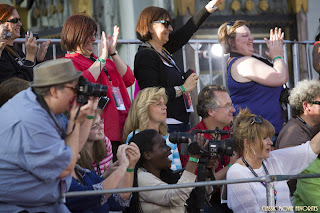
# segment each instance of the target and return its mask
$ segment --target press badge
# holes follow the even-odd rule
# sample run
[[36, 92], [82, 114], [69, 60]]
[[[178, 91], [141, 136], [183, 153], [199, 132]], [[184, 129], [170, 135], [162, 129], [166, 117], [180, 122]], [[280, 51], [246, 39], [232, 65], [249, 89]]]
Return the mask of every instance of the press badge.
[[119, 87], [113, 87], [112, 85], [111, 90], [112, 88], [112, 94], [114, 101], [116, 105], [117, 110], [122, 111], [126, 110], [122, 97], [120, 91]]
[[183, 94], [184, 101], [185, 107], [187, 112], [194, 112], [194, 110], [193, 106], [190, 92], [186, 92], [184, 93]]

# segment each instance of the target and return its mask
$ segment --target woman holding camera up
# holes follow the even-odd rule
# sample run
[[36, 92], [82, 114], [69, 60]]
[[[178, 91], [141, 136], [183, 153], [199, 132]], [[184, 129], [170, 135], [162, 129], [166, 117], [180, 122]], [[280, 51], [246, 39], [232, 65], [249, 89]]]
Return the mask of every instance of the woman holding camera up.
[[[97, 25], [94, 20], [84, 13], [80, 13], [71, 16], [66, 21], [62, 29], [61, 38], [61, 46], [64, 51], [69, 51], [69, 53], [65, 55], [66, 58], [70, 58], [73, 62], [76, 69], [83, 72], [83, 76], [93, 83], [97, 83], [105, 85], [108, 87], [107, 96], [103, 104], [99, 106], [104, 110], [101, 116], [104, 121], [104, 130], [105, 134], [112, 142], [113, 155], [116, 156], [116, 152], [117, 148], [120, 144], [123, 126], [127, 116], [131, 103], [127, 90], [135, 81], [132, 71], [128, 65], [123, 61], [117, 53], [116, 49], [119, 32], [119, 28], [115, 25], [113, 36], [108, 35], [108, 44], [105, 32], [102, 31], [99, 56], [93, 55], [93, 43], [96, 41]], [[112, 60], [108, 59], [108, 55], [112, 56]], [[110, 99], [108, 103], [106, 99]]]
[[[26, 54], [24, 54], [20, 48], [14, 46], [14, 40], [20, 37], [20, 32], [22, 25], [20, 17], [17, 11], [13, 6], [6, 4], [0, 4], [0, 24], [6, 26], [7, 33], [6, 31], [0, 39], [6, 39], [6, 44], [1, 55], [0, 62], [1, 69], [0, 74], [0, 83], [9, 78], [16, 77], [29, 81], [33, 81], [33, 67], [39, 62], [43, 61], [47, 51], [50, 41], [44, 42], [41, 44], [39, 50], [38, 48], [36, 40], [31, 33], [30, 37], [25, 36], [25, 40]], [[0, 42], [0, 49], [3, 46]]]
[[210, 14], [214, 12], [218, 5], [224, 2], [224, 0], [212, 0], [202, 9], [192, 16], [186, 24], [174, 32], [171, 23], [171, 18], [169, 12], [163, 8], [155, 7], [146, 7], [141, 13], [137, 22], [136, 31], [137, 36], [143, 43], [139, 48], [136, 54], [134, 64], [134, 73], [140, 88], [143, 89], [147, 87], [159, 86], [165, 88], [166, 92], [169, 97], [167, 105], [168, 109], [168, 117], [167, 122], [169, 132], [178, 131], [186, 131], [190, 129], [189, 124], [189, 117], [191, 110], [189, 110], [190, 98], [189, 92], [194, 90], [198, 81], [199, 76], [192, 72], [185, 73], [174, 61], [171, 54], [182, 48], [188, 41]]

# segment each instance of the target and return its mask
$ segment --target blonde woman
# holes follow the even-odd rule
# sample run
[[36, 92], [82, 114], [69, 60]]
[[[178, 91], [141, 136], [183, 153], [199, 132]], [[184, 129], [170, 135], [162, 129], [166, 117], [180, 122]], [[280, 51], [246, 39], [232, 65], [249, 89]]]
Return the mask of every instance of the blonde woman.
[[153, 129], [159, 132], [163, 137], [166, 141], [167, 145], [171, 147], [172, 154], [168, 157], [172, 161], [171, 165], [171, 169], [174, 170], [180, 169], [182, 168], [178, 150], [177, 145], [170, 142], [169, 137], [167, 130], [167, 126], [166, 122], [167, 116], [167, 109], [166, 105], [168, 100], [165, 89], [157, 87], [151, 87], [143, 89], [139, 92], [133, 102], [131, 107], [126, 121], [124, 126], [123, 135], [123, 141], [126, 141], [126, 143], [137, 133], [146, 129]]
[[[241, 111], [234, 121], [234, 145], [239, 148], [237, 150], [243, 157], [238, 159], [227, 172], [227, 180], [259, 177], [267, 175], [295, 175], [302, 171], [315, 160], [320, 151], [320, 134], [318, 133], [311, 141], [307, 141], [302, 145], [290, 148], [271, 151], [272, 142], [270, 138], [274, 133], [274, 128], [270, 122], [259, 116], [252, 114], [246, 109]], [[252, 182], [250, 183], [228, 184], [228, 207], [232, 209], [234, 213], [251, 212], [263, 212], [263, 206], [267, 206], [266, 188], [265, 182]], [[290, 195], [289, 189], [286, 181], [282, 181], [272, 183], [275, 194], [275, 206], [291, 206]]]

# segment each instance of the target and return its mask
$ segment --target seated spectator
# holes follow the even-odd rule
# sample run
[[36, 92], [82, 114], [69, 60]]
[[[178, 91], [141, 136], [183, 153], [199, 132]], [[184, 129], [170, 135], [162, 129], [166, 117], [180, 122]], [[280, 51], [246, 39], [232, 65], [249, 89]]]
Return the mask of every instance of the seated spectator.
[[[233, 114], [235, 110], [229, 95], [225, 87], [221, 85], [209, 85], [202, 89], [198, 95], [197, 114], [202, 117], [202, 121], [194, 127], [191, 131], [200, 129], [203, 130], [214, 130], [218, 127], [219, 129], [230, 130], [230, 125], [233, 120]], [[220, 156], [218, 160], [219, 162], [218, 166], [215, 171], [210, 170], [207, 166], [208, 172], [214, 172], [214, 176], [216, 180], [222, 180], [226, 179], [226, 175], [229, 168], [239, 157], [236, 152], [235, 155], [230, 158], [229, 156]], [[216, 193], [212, 195], [211, 202], [212, 208], [216, 212], [230, 212], [230, 211], [225, 204], [221, 204], [221, 199], [220, 190], [216, 190]], [[222, 137], [218, 137], [214, 134], [205, 133], [204, 136], [207, 139], [211, 140], [215, 139], [219, 140], [226, 139], [230, 137], [230, 135], [223, 135]], [[183, 159], [182, 165], [185, 166], [185, 160], [188, 159], [184, 157]], [[219, 189], [222, 187], [218, 187]]]
[[[42, 63], [34, 67], [34, 82], [31, 83], [31, 87], [19, 93], [0, 108], [0, 189], [0, 212], [68, 212], [67, 208], [61, 199], [61, 194], [71, 185], [71, 174], [74, 169], [78, 155], [89, 134], [92, 123], [91, 115], [97, 110], [98, 100], [90, 97], [86, 105], [78, 106], [74, 101], [70, 109], [70, 103], [74, 100], [79, 77], [83, 74], [75, 70], [72, 61], [68, 59], [58, 59]], [[70, 110], [70, 122], [63, 113]]]
[[171, 169], [174, 170], [180, 169], [182, 168], [178, 149], [176, 144], [171, 143], [169, 140], [169, 135], [167, 131], [167, 126], [166, 122], [167, 116], [166, 106], [168, 99], [164, 88], [154, 87], [150, 87], [144, 89], [140, 91], [134, 100], [131, 107], [129, 111], [128, 117], [125, 123], [123, 133], [123, 139], [127, 144], [134, 134], [135, 134], [146, 129], [153, 129], [160, 133], [164, 138], [168, 146], [170, 146], [172, 154], [168, 157], [171, 161]]
[[[271, 147], [272, 143], [271, 138], [275, 131], [271, 123], [260, 116], [256, 116], [246, 109], [241, 111], [234, 121], [234, 139], [235, 147], [238, 147], [238, 152], [242, 155], [230, 169], [227, 173], [227, 180], [250, 178], [259, 177], [267, 175], [296, 175], [309, 166], [316, 158], [320, 151], [320, 135], [319, 133], [310, 141], [298, 146], [285, 149], [280, 149], [273, 151]], [[264, 182], [246, 182], [248, 183], [228, 184], [228, 205], [235, 213], [244, 212], [261, 212], [263, 206], [267, 206], [266, 186]], [[276, 206], [292, 206], [290, 199], [290, 195], [289, 188], [286, 181], [270, 182], [274, 191], [274, 196], [275, 200], [270, 201]]]
[[[320, 205], [320, 201], [319, 197], [320, 193], [320, 178], [308, 178], [304, 179], [298, 179], [295, 192], [294, 193], [294, 205], [303, 207], [308, 206], [313, 206], [317, 208], [314, 212], [319, 212]], [[320, 173], [320, 155], [318, 155], [318, 158], [312, 163], [311, 163], [309, 167], [300, 173], [301, 174], [311, 174]], [[299, 213], [306, 211], [295, 211]]]
[[22, 26], [21, 19], [17, 11], [13, 6], [6, 4], [0, 4], [0, 23], [6, 26], [11, 35], [7, 40], [4, 48], [2, 42], [0, 44], [0, 49], [5, 48], [2, 52], [0, 60], [0, 64], [1, 68], [0, 73], [0, 83], [7, 79], [13, 77], [17, 77], [29, 81], [33, 81], [33, 67], [38, 63], [43, 61], [45, 57], [50, 41], [51, 40], [41, 43], [39, 49], [35, 38], [31, 32], [29, 39], [25, 34], [25, 53], [19, 48], [14, 45], [14, 40], [20, 37], [20, 31]]
[[[277, 139], [277, 148], [284, 148], [296, 146], [311, 140], [319, 131], [320, 129], [320, 82], [316, 80], [304, 80], [299, 82], [292, 90], [289, 97], [289, 103], [291, 106], [294, 115], [283, 128], [280, 133]], [[296, 187], [297, 180], [289, 180], [288, 183], [290, 190], [290, 195], [293, 196], [293, 192], [295, 191]]]
[[0, 107], [4, 104], [10, 99], [18, 93], [23, 90], [27, 89], [29, 86], [29, 82], [25, 80], [15, 77], [14, 77], [5, 81], [0, 84]]
[[[121, 58], [117, 53], [116, 49], [119, 32], [119, 27], [115, 26], [113, 36], [108, 35], [108, 42], [104, 31], [102, 32], [100, 46], [100, 52], [98, 57], [93, 54], [93, 44], [96, 40], [97, 28], [97, 24], [86, 13], [75, 14], [67, 19], [62, 29], [61, 36], [61, 46], [64, 51], [69, 51], [69, 53], [65, 55], [66, 58], [70, 58], [73, 62], [76, 69], [83, 72], [83, 76], [93, 83], [97, 83], [102, 84], [108, 87], [107, 96], [110, 99], [104, 108], [101, 117], [104, 121], [104, 131], [106, 136], [111, 140], [114, 156], [116, 156], [117, 148], [121, 142], [122, 132], [123, 126], [127, 117], [131, 102], [126, 88], [129, 87], [134, 83], [135, 79], [131, 69]], [[108, 55], [111, 56], [112, 60], [108, 59]]]
[[[76, 165], [76, 166], [72, 174], [72, 182], [69, 191], [78, 191], [99, 190], [119, 188], [128, 188], [133, 186], [134, 168], [140, 157], [139, 149], [136, 144], [132, 143], [129, 145], [122, 144], [124, 145], [119, 146], [117, 156], [118, 157], [117, 166], [112, 173], [107, 176], [107, 171], [101, 177], [94, 172]], [[90, 195], [84, 196], [68, 197], [66, 204], [71, 212], [85, 212], [89, 213], [108, 212], [112, 210], [122, 211], [124, 208], [129, 206], [131, 197], [131, 193], [122, 193], [120, 194]], [[79, 157], [83, 159], [83, 156]]]
[[82, 167], [90, 170], [94, 170], [100, 177], [108, 167], [113, 164], [112, 159], [113, 159], [112, 146], [110, 140], [105, 136], [104, 131], [104, 122], [99, 113], [97, 112], [95, 115], [88, 139], [80, 153], [81, 157], [77, 163]]
[[[164, 138], [155, 130], [151, 129], [147, 129], [133, 136], [130, 140], [130, 142], [135, 142], [138, 146], [140, 150], [141, 156], [135, 168], [135, 175], [134, 186], [142, 187], [147, 186], [152, 186], [172, 184], [190, 183], [195, 181], [197, 176], [194, 174], [197, 168], [198, 163], [197, 163], [200, 156], [194, 153], [193, 154], [189, 153], [189, 160], [181, 177], [177, 174], [173, 174], [170, 169], [171, 161], [168, 157], [171, 153], [170, 148], [166, 143]], [[133, 197], [130, 204], [130, 209], [134, 212], [164, 212], [181, 213], [186, 211], [185, 203], [189, 196], [193, 188], [181, 188], [177, 189], [171, 189], [151, 191], [145, 191], [137, 193], [133, 193]], [[199, 137], [196, 141], [200, 141]], [[189, 152], [193, 151], [191, 148]]]

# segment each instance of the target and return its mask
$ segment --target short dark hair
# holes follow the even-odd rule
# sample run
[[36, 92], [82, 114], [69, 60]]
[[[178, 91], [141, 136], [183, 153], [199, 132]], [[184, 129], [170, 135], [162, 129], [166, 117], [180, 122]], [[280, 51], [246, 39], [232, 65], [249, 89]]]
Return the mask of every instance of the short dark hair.
[[5, 81], [0, 84], [0, 107], [4, 104], [10, 99], [18, 93], [23, 90], [27, 89], [29, 86], [29, 82], [25, 80], [15, 77], [14, 77]]
[[83, 47], [88, 38], [97, 32], [97, 25], [93, 19], [88, 15], [85, 13], [79, 13], [71, 16], [67, 19], [63, 26], [61, 33], [61, 47], [63, 51], [75, 51], [77, 47], [78, 45], [83, 52]]
[[171, 18], [169, 12], [163, 8], [151, 6], [146, 8], [141, 12], [137, 22], [136, 29], [136, 33], [137, 37], [139, 40], [144, 42], [149, 40], [153, 37], [151, 37], [151, 33], [149, 31], [150, 24], [154, 21], [164, 20], [169, 18], [170, 22], [171, 20]]
[[198, 96], [197, 113], [197, 114], [203, 118], [205, 118], [209, 116], [208, 111], [208, 109], [217, 109], [219, 105], [219, 103], [215, 96], [214, 92], [217, 91], [227, 92], [226, 88], [222, 85], [211, 85], [204, 87], [200, 92]]

